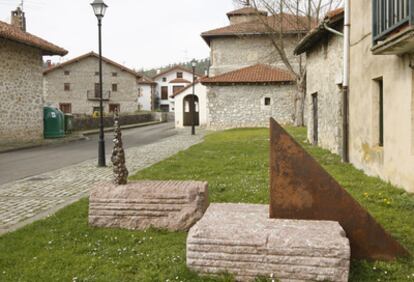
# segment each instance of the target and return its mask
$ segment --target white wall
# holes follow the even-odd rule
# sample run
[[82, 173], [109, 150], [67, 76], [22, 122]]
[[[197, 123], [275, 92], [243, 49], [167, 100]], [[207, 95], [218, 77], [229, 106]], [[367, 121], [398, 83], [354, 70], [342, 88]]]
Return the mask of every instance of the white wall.
[[[195, 84], [195, 93], [199, 100], [199, 111], [200, 127], [207, 127], [208, 106], [207, 108], [208, 103], [207, 98], [207, 90], [206, 86], [205, 86], [200, 83]], [[183, 111], [184, 113], [183, 102], [185, 97], [192, 94], [192, 86], [175, 97], [175, 124], [176, 128], [183, 128]]]
[[152, 104], [152, 92], [153, 86], [149, 84], [140, 84], [138, 85], [139, 89], [138, 92], [140, 93], [138, 99], [138, 103], [140, 106], [141, 110], [146, 111], [151, 111], [152, 109], [151, 102]]
[[[169, 82], [177, 78], [177, 72], [183, 72], [183, 79], [187, 80], [191, 82], [192, 82], [193, 78], [192, 74], [191, 72], [187, 72], [180, 69], [174, 69], [169, 72], [161, 76], [155, 78], [154, 80], [157, 84], [155, 92], [155, 97], [158, 97], [160, 102], [158, 103], [161, 105], [169, 105], [170, 107], [170, 112], [173, 112], [175, 107], [174, 104], [174, 99], [173, 99], [169, 97], [173, 95], [173, 86], [184, 86], [184, 87], [188, 85], [188, 83], [171, 83]], [[167, 100], [161, 100], [161, 87], [164, 86], [168, 86], [168, 95], [169, 99]], [[163, 77], [167, 78], [165, 82], [163, 82]]]

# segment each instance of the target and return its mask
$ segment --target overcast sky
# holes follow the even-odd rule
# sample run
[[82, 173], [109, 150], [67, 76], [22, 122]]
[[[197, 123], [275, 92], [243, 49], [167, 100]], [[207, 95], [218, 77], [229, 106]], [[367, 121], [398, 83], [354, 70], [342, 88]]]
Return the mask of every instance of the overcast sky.
[[[190, 60], [194, 58], [201, 59], [209, 56], [209, 48], [200, 36], [201, 32], [227, 25], [228, 21], [225, 14], [234, 8], [232, 0], [104, 0], [109, 7], [103, 20], [103, 55], [109, 58], [132, 68], [151, 68], [178, 62]], [[24, 6], [27, 23], [27, 31], [50, 41], [68, 50], [69, 54], [62, 59], [56, 56], [51, 59], [55, 61], [64, 61], [93, 50], [97, 52], [97, 21], [90, 5], [91, 0], [26, 0]], [[10, 23], [10, 12], [19, 4], [21, 0], [0, 0], [0, 20]]]

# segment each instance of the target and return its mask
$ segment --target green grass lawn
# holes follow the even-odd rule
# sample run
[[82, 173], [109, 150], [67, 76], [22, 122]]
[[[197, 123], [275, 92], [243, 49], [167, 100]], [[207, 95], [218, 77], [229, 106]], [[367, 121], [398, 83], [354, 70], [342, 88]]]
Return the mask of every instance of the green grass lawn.
[[[154, 230], [143, 232], [90, 228], [87, 224], [88, 201], [84, 199], [66, 208], [45, 220], [39, 221], [16, 232], [0, 237], [0, 281], [174, 281], [231, 281], [231, 277], [203, 278], [187, 270], [185, 263], [185, 248], [186, 232], [172, 233]], [[268, 174], [269, 144], [268, 129], [242, 129], [208, 135], [204, 143], [197, 145], [143, 171], [132, 177], [134, 179], [170, 179], [185, 180], [192, 179], [209, 181], [210, 202], [227, 202], [268, 203]], [[339, 157], [321, 149], [305, 144], [305, 128], [288, 128], [289, 132], [365, 207], [369, 210], [380, 223], [414, 255], [414, 197], [376, 178], [368, 177], [351, 166], [342, 164]], [[352, 262], [350, 281], [414, 281], [414, 258], [389, 263], [379, 262], [374, 263], [359, 261]]]

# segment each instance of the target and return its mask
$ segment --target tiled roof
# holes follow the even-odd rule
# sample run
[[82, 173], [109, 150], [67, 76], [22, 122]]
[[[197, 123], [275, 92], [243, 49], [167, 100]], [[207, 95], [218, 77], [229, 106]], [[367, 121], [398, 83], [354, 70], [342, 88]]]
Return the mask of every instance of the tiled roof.
[[317, 44], [319, 43], [322, 38], [331, 34], [331, 33], [326, 30], [325, 25], [329, 26], [331, 28], [340, 28], [344, 18], [344, 8], [339, 8], [332, 11], [327, 14], [322, 22], [318, 26], [313, 29], [299, 42], [294, 51], [294, 54], [299, 55], [313, 48]]
[[177, 91], [171, 96], [173, 98], [177, 96], [193, 86], [194, 85], [196, 85], [201, 82], [202, 79], [198, 79], [193, 83], [192, 83]]
[[236, 84], [253, 83], [251, 84], [260, 83], [272, 83], [291, 82], [295, 81], [295, 76], [291, 73], [289, 71], [277, 68], [274, 68], [268, 65], [260, 64], [251, 66], [219, 75], [202, 79], [202, 84]]
[[254, 15], [258, 13], [262, 15], [267, 15], [267, 12], [263, 11], [260, 11], [252, 7], [246, 7], [232, 11], [228, 13], [227, 12], [227, 16], [231, 16], [244, 15]]
[[[282, 29], [284, 33], [304, 33], [309, 30], [307, 17], [297, 17], [291, 14], [284, 13], [267, 17], [263, 20], [257, 19], [247, 22], [235, 24], [220, 28], [208, 31], [201, 34], [204, 40], [209, 44], [211, 39], [215, 37], [232, 36], [258, 34], [275, 33], [273, 31]], [[311, 27], [315, 27], [318, 23], [316, 21], [312, 21]]]
[[[154, 80], [157, 78], [162, 76], [166, 74], [176, 70], [180, 70], [188, 73], [192, 73], [192, 70], [186, 68], [178, 65], [170, 68], [158, 74], [151, 78]], [[196, 76], [201, 76], [200, 74], [196, 73]]]
[[[43, 73], [45, 75], [53, 71], [64, 67], [87, 58], [92, 57], [99, 59], [99, 55], [94, 52], [90, 52], [80, 56], [72, 59], [68, 61], [61, 64], [59, 64], [50, 68], [46, 69]], [[103, 57], [102, 56], [102, 60], [108, 64], [112, 65], [139, 78], [143, 77], [142, 76], [142, 75], [136, 72], [135, 71], [115, 62], [107, 58]]]
[[142, 75], [142, 77], [138, 80], [138, 84], [149, 84], [147, 85], [157, 84], [157, 83], [153, 81], [153, 80], [148, 77], [144, 75]]
[[185, 79], [181, 78], [177, 78], [175, 79], [170, 81], [169, 83], [191, 83], [191, 82]]
[[2, 38], [17, 42], [22, 44], [42, 50], [42, 55], [58, 55], [62, 56], [67, 55], [68, 51], [45, 40], [41, 38], [31, 34], [23, 31], [19, 28], [11, 25], [4, 22], [0, 21], [0, 38]]

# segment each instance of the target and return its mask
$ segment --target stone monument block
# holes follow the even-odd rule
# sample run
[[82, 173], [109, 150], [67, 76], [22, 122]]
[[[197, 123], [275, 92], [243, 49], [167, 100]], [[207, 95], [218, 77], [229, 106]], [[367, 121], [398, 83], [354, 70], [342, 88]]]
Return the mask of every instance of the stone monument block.
[[151, 227], [173, 231], [186, 231], [198, 221], [203, 215], [209, 204], [208, 197], [208, 186], [207, 182], [188, 181], [139, 181], [121, 185], [116, 185], [112, 183], [105, 183], [97, 185], [90, 193], [89, 212], [89, 224], [98, 227], [123, 228], [137, 230], [143, 230]]
[[202, 219], [191, 228], [187, 240], [187, 267], [201, 274], [212, 275], [227, 272], [233, 274], [238, 281], [253, 281], [258, 277], [274, 278], [278, 281], [329, 281], [344, 282], [348, 281], [350, 258], [350, 249], [349, 242], [342, 227], [336, 222], [326, 221], [313, 221], [274, 219], [268, 217], [268, 205], [232, 204], [211, 204]]

